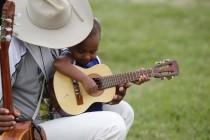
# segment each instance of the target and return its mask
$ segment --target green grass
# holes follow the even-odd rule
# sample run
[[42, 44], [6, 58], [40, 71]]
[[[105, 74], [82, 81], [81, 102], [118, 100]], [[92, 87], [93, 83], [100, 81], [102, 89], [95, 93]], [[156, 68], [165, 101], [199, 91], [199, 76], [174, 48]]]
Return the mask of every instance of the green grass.
[[153, 67], [156, 61], [167, 59], [176, 59], [179, 65], [180, 71], [179, 76], [170, 81], [151, 78], [150, 82], [148, 82], [140, 86], [135, 85], [128, 90], [125, 100], [131, 104], [135, 112], [135, 120], [126, 140], [210, 140], [210, 0], [188, 0], [187, 5], [184, 0], [177, 4], [173, 0], [164, 2], [147, 2], [139, 3], [140, 0], [89, 0], [93, 9], [94, 16], [98, 18], [102, 26], [102, 36], [99, 54], [104, 62], [112, 69], [113, 73], [122, 73], [135, 70], [142, 67], [147, 68]]

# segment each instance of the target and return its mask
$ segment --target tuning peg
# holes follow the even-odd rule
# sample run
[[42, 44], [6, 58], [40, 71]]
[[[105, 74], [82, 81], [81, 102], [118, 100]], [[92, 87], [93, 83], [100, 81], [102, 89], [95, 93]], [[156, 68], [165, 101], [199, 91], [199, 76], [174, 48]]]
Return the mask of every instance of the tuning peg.
[[161, 62], [155, 62], [155, 64], [161, 64]]
[[165, 77], [161, 77], [161, 80], [165, 80], [167, 78]]
[[5, 36], [6, 41], [11, 41], [11, 35], [6, 35], [6, 38]]
[[164, 60], [160, 63], [164, 63], [168, 61], [167, 60]]
[[169, 59], [165, 59], [164, 62], [169, 62], [171, 60]]
[[9, 32], [12, 31], [12, 28], [8, 27], [4, 29], [7, 29], [5, 30]]
[[8, 23], [12, 23], [12, 19], [8, 18], [3, 20], [7, 21]]

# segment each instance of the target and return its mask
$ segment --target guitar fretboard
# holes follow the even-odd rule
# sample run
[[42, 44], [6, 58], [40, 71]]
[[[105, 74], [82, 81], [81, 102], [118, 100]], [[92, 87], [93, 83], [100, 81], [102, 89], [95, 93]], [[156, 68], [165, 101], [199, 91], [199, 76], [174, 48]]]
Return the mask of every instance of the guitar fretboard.
[[121, 74], [112, 75], [99, 78], [96, 79], [98, 80], [95, 80], [98, 85], [99, 89], [102, 90], [108, 88], [113, 87], [117, 85], [124, 84], [128, 82], [133, 82], [138, 80], [141, 75], [145, 75], [149, 77], [153, 77], [154, 76], [153, 69], [149, 69], [145, 70], [141, 70], [132, 72], [129, 72]]

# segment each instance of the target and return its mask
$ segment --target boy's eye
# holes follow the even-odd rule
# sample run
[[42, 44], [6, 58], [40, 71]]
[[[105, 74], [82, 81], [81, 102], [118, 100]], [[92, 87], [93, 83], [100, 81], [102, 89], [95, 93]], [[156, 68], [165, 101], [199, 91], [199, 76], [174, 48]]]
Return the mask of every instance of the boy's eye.
[[97, 50], [93, 50], [95, 51], [90, 51], [91, 54], [95, 54]]
[[78, 49], [77, 52], [80, 53], [85, 53], [85, 51]]
[[94, 50], [89, 52], [79, 49], [76, 51], [81, 54], [86, 53], [95, 54], [97, 50]]

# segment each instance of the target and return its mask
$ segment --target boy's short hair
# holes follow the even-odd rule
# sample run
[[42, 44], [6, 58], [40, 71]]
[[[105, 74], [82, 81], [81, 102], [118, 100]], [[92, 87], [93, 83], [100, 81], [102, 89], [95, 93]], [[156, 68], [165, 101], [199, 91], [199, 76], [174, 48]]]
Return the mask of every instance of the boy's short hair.
[[93, 27], [89, 35], [88, 34], [88, 38], [93, 37], [98, 34], [96, 33], [99, 33], [99, 36], [100, 38], [101, 28], [99, 21], [95, 18], [93, 20]]

